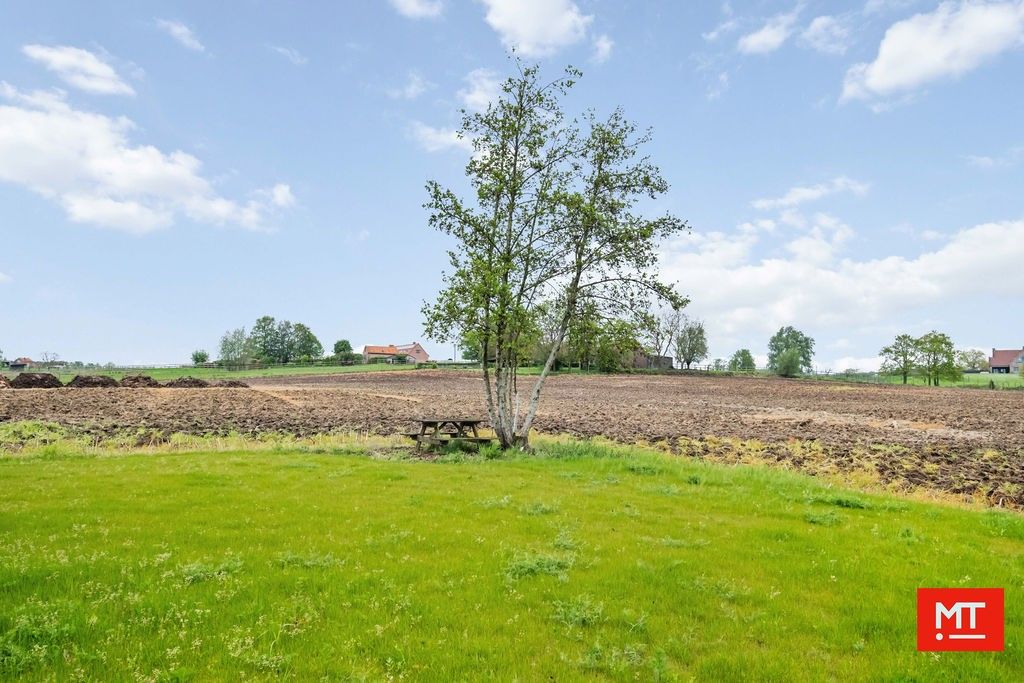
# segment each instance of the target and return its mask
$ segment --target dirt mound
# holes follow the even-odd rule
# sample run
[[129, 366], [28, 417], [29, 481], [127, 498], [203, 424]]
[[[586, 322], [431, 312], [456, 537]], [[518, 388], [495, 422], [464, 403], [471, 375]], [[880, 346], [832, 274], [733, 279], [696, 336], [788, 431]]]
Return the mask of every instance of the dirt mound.
[[114, 388], [119, 386], [119, 382], [111, 377], [103, 375], [76, 375], [71, 382], [67, 384], [68, 387], [77, 388]]
[[122, 378], [119, 386], [131, 388], [157, 388], [161, 387], [160, 383], [151, 377], [144, 375], [129, 375]]
[[249, 384], [238, 380], [221, 380], [212, 382], [210, 386], [221, 388], [249, 388]]
[[163, 386], [171, 388], [205, 388], [210, 386], [210, 384], [203, 380], [189, 376], [185, 376], [168, 382]]
[[40, 389], [61, 388], [63, 385], [57, 377], [49, 373], [20, 373], [11, 382], [10, 387], [17, 389]]
[[9, 380], [4, 375], [0, 375], [0, 389], [10, 388]]

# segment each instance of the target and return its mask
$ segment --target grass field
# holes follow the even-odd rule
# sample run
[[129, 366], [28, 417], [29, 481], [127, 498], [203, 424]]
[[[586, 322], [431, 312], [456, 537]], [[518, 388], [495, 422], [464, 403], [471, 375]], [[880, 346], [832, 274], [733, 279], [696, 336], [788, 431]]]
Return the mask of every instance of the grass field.
[[[35, 680], [221, 680], [285, 678], [296, 680], [758, 680], [1021, 680], [1024, 675], [1024, 604], [1024, 518], [1009, 513], [963, 509], [838, 490], [806, 477], [761, 469], [714, 466], [629, 448], [551, 441], [542, 443], [536, 456], [495, 459], [449, 455], [433, 462], [405, 459], [389, 445], [324, 441], [318, 446], [265, 443], [251, 450], [88, 454], [57, 443], [0, 458], [0, 675]], [[933, 654], [915, 652], [915, 588], [923, 586], [1000, 586], [1006, 588], [1006, 652]]]

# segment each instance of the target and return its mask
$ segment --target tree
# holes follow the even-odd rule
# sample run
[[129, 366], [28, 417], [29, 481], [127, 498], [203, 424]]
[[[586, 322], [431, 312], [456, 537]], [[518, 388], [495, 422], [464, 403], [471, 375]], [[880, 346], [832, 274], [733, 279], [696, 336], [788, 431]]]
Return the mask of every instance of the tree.
[[339, 356], [346, 354], [351, 354], [353, 351], [351, 343], [346, 339], [340, 339], [334, 343], [333, 348], [334, 355]]
[[596, 358], [598, 369], [603, 372], [614, 372], [633, 365], [634, 355], [643, 348], [637, 339], [637, 328], [629, 322], [624, 320], [614, 320], [603, 326], [596, 340]]
[[226, 332], [220, 340], [219, 349], [219, 358], [220, 362], [226, 365], [238, 365], [246, 362], [253, 356], [251, 345], [250, 337], [247, 333], [245, 328], [243, 327]]
[[56, 363], [59, 359], [59, 354], [52, 352], [42, 352], [40, 356], [41, 363], [44, 365], [50, 365]]
[[676, 338], [676, 354], [681, 363], [689, 370], [692, 363], [704, 360], [708, 354], [708, 347], [703, 322], [686, 318], [683, 322]]
[[323, 347], [321, 343], [309, 327], [301, 323], [295, 323], [292, 329], [293, 343], [293, 351], [294, 357], [304, 359], [316, 359], [323, 357]]
[[744, 348], [736, 351], [729, 360], [728, 367], [729, 371], [755, 371], [756, 367], [754, 359], [749, 349]]
[[297, 346], [297, 337], [295, 331], [295, 327], [289, 320], [282, 320], [277, 327], [272, 357], [275, 362], [282, 363], [288, 363], [295, 359]]
[[927, 384], [933, 386], [939, 386], [941, 380], [957, 381], [962, 375], [962, 370], [957, 366], [954, 345], [949, 335], [935, 331], [931, 331], [916, 340], [917, 358], [917, 367], [919, 372], [925, 379]]
[[977, 349], [964, 349], [957, 352], [956, 357], [956, 363], [959, 368], [964, 371], [972, 371], [979, 372], [989, 370], [988, 356], [982, 351]]
[[280, 349], [279, 330], [275, 318], [271, 316], [262, 316], [255, 322], [249, 337], [250, 348], [255, 357], [264, 362], [271, 363], [276, 361]]
[[795, 377], [800, 373], [804, 366], [801, 351], [797, 346], [791, 346], [784, 349], [777, 357], [774, 368], [774, 372], [782, 377]]
[[917, 362], [918, 349], [917, 340], [909, 334], [900, 334], [895, 339], [893, 343], [882, 348], [880, 352], [882, 359], [881, 369], [884, 372], [902, 377], [903, 384], [907, 384], [909, 376], [913, 373]]
[[191, 358], [193, 365], [201, 365], [207, 363], [209, 360], [209, 354], [204, 350], [197, 350], [192, 353]]
[[779, 364], [783, 353], [789, 349], [796, 349], [799, 360], [799, 371], [811, 372], [812, 366], [814, 340], [798, 330], [790, 326], [786, 326], [779, 329], [769, 342], [768, 347], [768, 368], [774, 372], [778, 373], [780, 368]]
[[[480, 350], [494, 348], [494, 358], [485, 352], [481, 361], [488, 415], [502, 448], [526, 447], [542, 391], [568, 330], [588, 302], [602, 313], [625, 317], [653, 294], [681, 308], [686, 301], [655, 278], [658, 240], [686, 229], [685, 223], [669, 215], [649, 221], [634, 211], [641, 200], [656, 198], [668, 189], [658, 169], [637, 152], [650, 136], [638, 134], [618, 109], [604, 122], [591, 113], [583, 117], [583, 125], [566, 121], [559, 102], [580, 74], [570, 67], [564, 77], [543, 84], [536, 67], [518, 65], [518, 74], [504, 81], [499, 98], [483, 112], [464, 112], [458, 137], [470, 141], [474, 150], [465, 171], [476, 201], [466, 201], [432, 180], [427, 186], [431, 226], [454, 239], [458, 246], [449, 252], [450, 269], [435, 303], [424, 306], [426, 336], [443, 343], [469, 331], [478, 335]], [[549, 305], [563, 312], [553, 335], [555, 341], [525, 401], [520, 394], [516, 369], [519, 360], [537, 339], [541, 314]]]
[[643, 328], [649, 343], [650, 349], [653, 354], [660, 356], [667, 356], [673, 344], [678, 337], [680, 329], [685, 317], [680, 309], [667, 309], [646, 317]]

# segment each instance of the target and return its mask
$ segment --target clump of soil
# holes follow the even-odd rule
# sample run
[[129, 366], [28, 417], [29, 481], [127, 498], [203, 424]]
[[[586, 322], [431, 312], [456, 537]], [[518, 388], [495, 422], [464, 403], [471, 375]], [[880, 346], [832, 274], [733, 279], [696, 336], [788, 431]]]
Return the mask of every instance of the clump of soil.
[[131, 388], [157, 388], [161, 387], [160, 383], [151, 377], [144, 375], [129, 375], [122, 378], [119, 386]]
[[119, 386], [119, 382], [111, 377], [103, 375], [76, 375], [66, 386], [76, 388], [114, 388]]
[[166, 383], [164, 386], [171, 388], [205, 388], [210, 386], [210, 384], [204, 380], [189, 376], [185, 376]]
[[0, 389], [5, 389], [10, 388], [10, 384], [5, 375], [0, 375]]
[[10, 384], [12, 388], [19, 389], [40, 389], [61, 388], [63, 385], [57, 377], [49, 373], [19, 373]]
[[211, 386], [221, 388], [249, 388], [249, 384], [238, 380], [220, 380], [212, 383]]

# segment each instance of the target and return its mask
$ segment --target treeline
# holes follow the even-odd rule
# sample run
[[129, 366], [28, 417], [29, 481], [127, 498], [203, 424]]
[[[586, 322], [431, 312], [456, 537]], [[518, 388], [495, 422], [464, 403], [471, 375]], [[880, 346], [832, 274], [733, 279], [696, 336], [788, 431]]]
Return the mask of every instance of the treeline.
[[929, 386], [939, 386], [941, 380], [954, 381], [961, 379], [964, 372], [981, 372], [989, 369], [988, 360], [984, 352], [974, 349], [956, 350], [953, 341], [947, 334], [936, 331], [932, 331], [919, 337], [914, 337], [908, 334], [901, 334], [896, 337], [893, 343], [882, 348], [880, 354], [883, 360], [882, 371], [902, 378], [902, 383], [907, 384], [910, 376], [921, 376]]
[[[279, 364], [294, 362], [308, 362], [316, 360], [329, 360], [345, 363], [354, 363], [362, 357], [353, 351], [350, 342], [344, 339], [338, 340], [333, 347], [333, 355], [326, 355], [322, 343], [307, 325], [286, 320], [277, 321], [272, 315], [258, 318], [250, 331], [243, 327], [227, 331], [221, 338], [217, 363], [222, 365]], [[209, 354], [204, 350], [198, 350], [192, 354], [192, 362], [197, 365], [210, 362]]]

